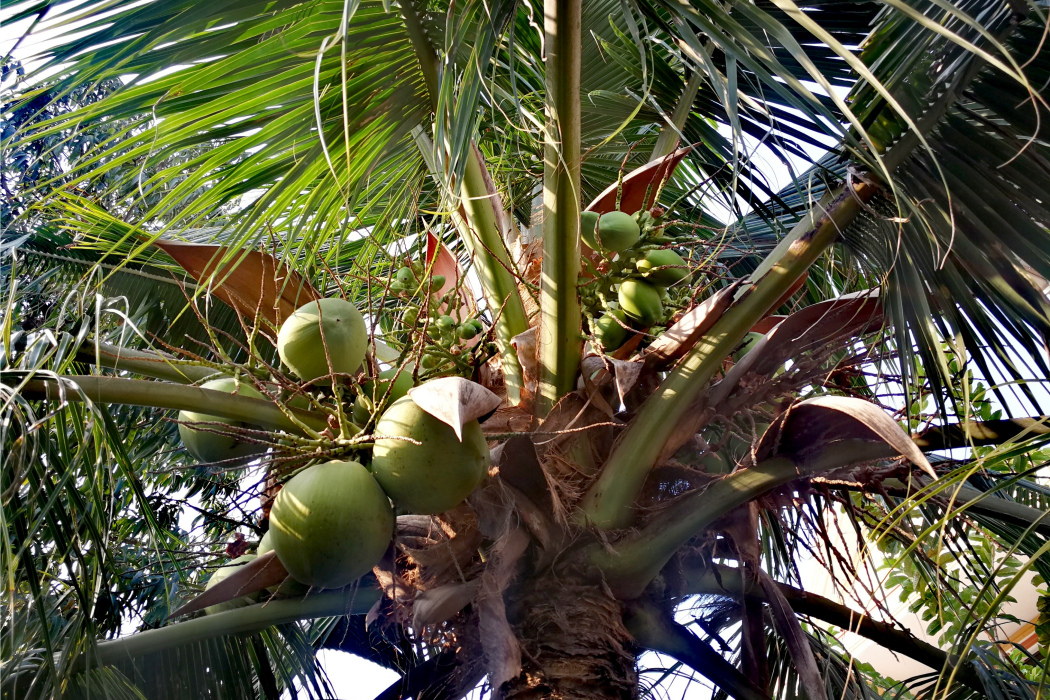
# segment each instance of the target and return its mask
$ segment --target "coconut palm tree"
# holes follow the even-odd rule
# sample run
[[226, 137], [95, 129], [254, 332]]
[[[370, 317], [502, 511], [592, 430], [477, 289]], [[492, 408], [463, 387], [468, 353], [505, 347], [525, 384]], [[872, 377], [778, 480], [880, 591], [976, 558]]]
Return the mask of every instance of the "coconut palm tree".
[[[312, 654], [319, 647], [344, 649], [397, 670], [403, 678], [379, 697], [458, 698], [478, 689], [505, 698], [629, 698], [659, 693], [678, 674], [735, 699], [854, 697], [1037, 698], [1043, 691], [1045, 655], [1003, 641], [1003, 605], [1031, 571], [1050, 579], [1047, 489], [1040, 480], [1048, 424], [1041, 406], [1050, 316], [1050, 165], [1041, 125], [1050, 70], [1045, 4], [1002, 0], [514, 2], [147, 1], [12, 2], [6, 22], [26, 29], [21, 56], [33, 69], [4, 96], [4, 187], [19, 198], [4, 224], [2, 548], [4, 697], [277, 697], [289, 690], [326, 698], [330, 692]], [[296, 557], [366, 537], [330, 531], [289, 548], [270, 515], [329, 460], [364, 463], [398, 506], [393, 534], [343, 587], [304, 583]], [[305, 304], [338, 296], [363, 312], [364, 362], [330, 351], [326, 334], [298, 359], [278, 334]], [[931, 669], [917, 678], [887, 678], [849, 656], [833, 629], [846, 629]], [[490, 456], [462, 494], [450, 487], [469, 431], [483, 432]], [[410, 445], [425, 470], [405, 487], [384, 480], [380, 451]], [[935, 644], [895, 620], [891, 593], [923, 616]], [[433, 427], [420, 439], [387, 433], [395, 409]], [[802, 569], [824, 571], [838, 598], [807, 592]], [[399, 378], [416, 387], [394, 407]], [[206, 382], [232, 376], [232, 394]], [[308, 378], [300, 360], [327, 368]], [[445, 495], [442, 507], [409, 506]]]

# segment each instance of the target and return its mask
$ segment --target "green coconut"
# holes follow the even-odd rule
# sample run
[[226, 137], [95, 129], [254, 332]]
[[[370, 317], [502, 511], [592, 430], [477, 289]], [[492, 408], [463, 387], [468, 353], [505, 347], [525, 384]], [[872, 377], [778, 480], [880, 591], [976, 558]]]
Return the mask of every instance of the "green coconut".
[[372, 471], [377, 481], [398, 506], [413, 513], [432, 514], [447, 511], [462, 502], [484, 479], [490, 462], [489, 451], [479, 423], [475, 419], [463, 425], [461, 442], [451, 427], [423, 410], [407, 395], [391, 405], [379, 420], [374, 433], [383, 436], [409, 438], [421, 444], [398, 439], [377, 438], [373, 451]]
[[674, 251], [669, 249], [656, 249], [648, 252], [645, 257], [636, 263], [636, 267], [640, 273], [644, 274], [647, 281], [660, 286], [669, 286], [689, 276], [690, 271], [685, 260]]
[[593, 250], [599, 250], [599, 246], [594, 234], [600, 217], [598, 213], [591, 211], [583, 211], [581, 214], [581, 227], [580, 231], [581, 239]]
[[635, 244], [640, 238], [640, 227], [634, 216], [620, 211], [614, 211], [603, 214], [599, 219], [596, 231], [596, 237], [601, 250], [609, 252], [619, 252], [625, 250]]
[[[302, 596], [309, 592], [309, 587], [291, 578], [289, 578], [280, 584], [268, 587], [267, 589], [270, 593], [285, 596]], [[257, 547], [257, 556], [261, 556], [274, 550], [269, 529], [261, 538]]]
[[[227, 564], [217, 569], [211, 576], [205, 586], [205, 590], [210, 589], [233, 574], [242, 569], [244, 565], [256, 559], [256, 554], [246, 554], [232, 560]], [[257, 600], [257, 594], [253, 593], [239, 598], [209, 606], [204, 609], [206, 614], [213, 614], [242, 607], [251, 604]]]
[[620, 306], [626, 314], [645, 326], [651, 326], [663, 318], [663, 305], [661, 299], [661, 290], [645, 281], [636, 279], [626, 279], [620, 286], [618, 293], [618, 299]]
[[393, 536], [395, 521], [393, 510], [386, 495], [366, 468], [357, 462], [332, 461], [305, 469], [288, 481], [278, 493], [270, 513], [270, 538], [276, 555], [293, 579], [303, 584], [321, 588], [338, 588], [348, 584], [365, 574], [383, 557]]
[[376, 380], [368, 380], [363, 383], [365, 393], [378, 399], [382, 398], [386, 393], [391, 383], [393, 383], [393, 387], [390, 391], [390, 400], [394, 401], [406, 395], [414, 385], [412, 371], [409, 367], [403, 368], [393, 367], [382, 371], [377, 375]]
[[347, 374], [356, 372], [360, 367], [365, 356], [367, 340], [367, 331], [361, 312], [352, 304], [339, 298], [327, 298], [307, 303], [296, 310], [282, 325], [278, 334], [278, 350], [281, 360], [302, 380], [309, 382], [332, 373]]
[[733, 362], [739, 362], [756, 346], [758, 342], [764, 338], [764, 334], [755, 332], [749, 332], [743, 340], [740, 347], [732, 356]]
[[596, 339], [605, 350], [614, 350], [620, 347], [627, 339], [629, 332], [621, 323], [626, 323], [626, 317], [623, 311], [615, 309], [607, 312], [593, 322], [592, 329]]
[[[191, 411], [181, 411], [178, 415], [180, 437], [187, 450], [197, 459], [206, 462], [216, 462], [259, 453], [267, 449], [262, 445], [242, 441], [236, 434], [212, 432], [222, 430], [222, 425], [234, 427], [245, 427], [244, 423], [227, 418]], [[266, 398], [246, 382], [238, 382], [233, 377], [223, 377], [203, 383], [201, 388], [260, 399]], [[190, 426], [196, 423], [204, 423], [199, 430]]]
[[414, 385], [411, 369], [394, 367], [380, 372], [375, 379], [366, 380], [362, 386], [362, 393], [356, 397], [352, 414], [353, 421], [359, 425], [364, 425], [371, 416], [374, 406], [374, 401], [379, 401], [390, 391], [389, 402], [391, 403], [406, 395]]
[[727, 473], [732, 470], [722, 455], [716, 452], [707, 452], [700, 460], [700, 468], [705, 472], [709, 474], [718, 474]]

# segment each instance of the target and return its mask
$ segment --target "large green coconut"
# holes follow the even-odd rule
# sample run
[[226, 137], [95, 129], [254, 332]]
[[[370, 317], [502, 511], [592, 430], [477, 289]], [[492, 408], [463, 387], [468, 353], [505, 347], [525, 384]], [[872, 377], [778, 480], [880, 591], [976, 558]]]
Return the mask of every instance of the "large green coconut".
[[637, 270], [644, 274], [647, 281], [659, 286], [669, 286], [685, 278], [691, 273], [686, 261], [674, 251], [669, 249], [656, 249], [648, 252], [645, 257], [636, 263]]
[[[232, 560], [227, 564], [217, 569], [211, 576], [205, 586], [205, 590], [210, 589], [233, 574], [242, 569], [244, 565], [256, 559], [256, 554], [246, 554]], [[205, 614], [213, 614], [234, 609], [248, 605], [256, 601], [258, 594], [250, 594], [236, 599], [205, 607]]]
[[640, 227], [634, 216], [620, 211], [613, 211], [602, 215], [599, 219], [596, 231], [597, 242], [603, 251], [612, 252], [619, 252], [625, 250], [635, 244], [640, 238]]
[[626, 279], [620, 286], [618, 293], [618, 299], [620, 306], [628, 316], [638, 321], [645, 326], [651, 326], [663, 318], [663, 308], [660, 289], [644, 281], [636, 279]]
[[308, 382], [332, 374], [348, 374], [356, 372], [360, 367], [365, 356], [367, 340], [367, 331], [361, 312], [352, 304], [339, 298], [328, 298], [307, 303], [295, 311], [281, 326], [277, 340], [278, 350], [281, 360], [301, 379]]
[[397, 439], [377, 438], [373, 451], [372, 471], [380, 485], [398, 506], [413, 513], [432, 514], [447, 511], [462, 502], [484, 479], [490, 462], [489, 451], [479, 423], [474, 419], [463, 426], [461, 443], [451, 427], [423, 410], [407, 395], [391, 405], [379, 420], [374, 433], [384, 436], [409, 438], [421, 444]]
[[322, 588], [338, 588], [348, 584], [365, 574], [383, 557], [393, 536], [395, 521], [393, 510], [386, 495], [366, 468], [356, 462], [332, 461], [305, 469], [287, 482], [277, 495], [270, 513], [270, 539], [277, 556], [293, 579], [307, 585]]
[[[199, 460], [206, 462], [216, 462], [259, 453], [265, 450], [265, 446], [240, 440], [237, 435], [231, 433], [221, 434], [222, 426], [243, 427], [244, 423], [226, 418], [190, 411], [181, 411], [178, 415], [180, 437], [187, 450]], [[239, 382], [231, 377], [223, 377], [203, 383], [202, 388], [261, 399], [266, 398], [246, 382]], [[206, 423], [199, 430], [190, 426], [195, 423]]]

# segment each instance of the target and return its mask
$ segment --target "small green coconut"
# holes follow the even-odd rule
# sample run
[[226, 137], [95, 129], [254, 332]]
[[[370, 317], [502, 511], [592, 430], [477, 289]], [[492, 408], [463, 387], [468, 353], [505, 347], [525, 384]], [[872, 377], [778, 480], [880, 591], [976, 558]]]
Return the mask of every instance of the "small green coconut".
[[764, 338], [764, 334], [755, 332], [749, 332], [745, 337], [740, 346], [732, 356], [733, 362], [739, 362], [756, 346], [758, 342]]
[[581, 224], [580, 235], [582, 240], [593, 250], [599, 250], [599, 246], [595, 234], [596, 228], [600, 217], [598, 213], [591, 211], [583, 211], [581, 214]]
[[[256, 554], [246, 554], [232, 560], [227, 564], [217, 569], [211, 576], [205, 586], [205, 590], [210, 589], [233, 574], [242, 569], [244, 565], [256, 559]], [[236, 599], [206, 607], [204, 610], [206, 614], [213, 614], [246, 606], [256, 601], [258, 597], [256, 592]]]
[[332, 461], [305, 469], [288, 481], [278, 493], [270, 513], [270, 538], [276, 555], [293, 579], [307, 585], [322, 588], [338, 588], [349, 584], [369, 571], [384, 555], [393, 536], [395, 521], [393, 510], [386, 495], [366, 468], [359, 463], [350, 461]]
[[623, 311], [614, 308], [593, 321], [592, 330], [596, 339], [606, 351], [618, 349], [627, 339], [630, 331], [620, 323], [626, 323], [626, 317]]
[[645, 275], [645, 279], [653, 284], [660, 286], [669, 286], [689, 276], [690, 270], [685, 260], [674, 251], [669, 249], [657, 249], [649, 251], [643, 259], [637, 261], [636, 266], [639, 272]]
[[389, 386], [393, 381], [393, 387], [390, 391], [390, 400], [394, 401], [406, 395], [413, 386], [412, 372], [410, 367], [401, 368], [393, 367], [382, 371], [378, 374], [376, 380], [368, 380], [363, 383], [363, 389], [369, 395], [379, 399], [388, 391]]
[[[302, 596], [309, 592], [309, 587], [291, 578], [287, 578], [283, 583], [266, 588], [270, 593], [285, 596]], [[257, 547], [257, 556], [261, 556], [274, 550], [269, 529], [261, 538]]]
[[[226, 418], [190, 411], [181, 411], [178, 415], [180, 437], [187, 450], [196, 458], [204, 462], [216, 462], [241, 457], [245, 457], [265, 451], [265, 446], [243, 441], [235, 434], [214, 432], [222, 430], [223, 425], [234, 427], [245, 427], [244, 423]], [[246, 382], [239, 383], [233, 377], [223, 377], [203, 383], [201, 388], [260, 399], [266, 398]], [[196, 423], [206, 424], [195, 430], [191, 425]]]
[[608, 252], [619, 252], [625, 250], [633, 245], [639, 240], [641, 229], [634, 216], [620, 211], [614, 211], [603, 214], [599, 219], [596, 231], [596, 238], [601, 250]]
[[360, 367], [365, 356], [367, 341], [367, 330], [361, 313], [354, 305], [340, 298], [328, 298], [307, 303], [295, 311], [281, 326], [277, 339], [278, 350], [281, 360], [301, 379], [308, 382], [332, 374], [348, 374], [356, 372]]
[[[372, 472], [383, 489], [399, 507], [417, 514], [433, 514], [447, 511], [462, 502], [484, 479], [490, 462], [489, 450], [478, 421], [474, 420], [463, 425], [461, 442], [451, 427], [420, 408], [410, 397], [406, 396], [391, 405], [378, 421], [375, 434], [388, 437], [376, 440], [373, 450]], [[388, 439], [399, 437], [409, 438], [420, 444], [398, 439]]]
[[618, 299], [620, 306], [626, 314], [645, 326], [651, 326], [663, 318], [663, 308], [660, 289], [642, 280], [634, 279], [626, 279], [620, 286], [618, 293]]
[[411, 368], [406, 367], [401, 369], [394, 367], [380, 372], [375, 379], [366, 380], [362, 386], [362, 393], [358, 395], [355, 401], [352, 414], [353, 421], [359, 425], [364, 425], [371, 416], [374, 406], [373, 402], [381, 400], [389, 389], [390, 393], [388, 400], [390, 404], [406, 395], [414, 385]]

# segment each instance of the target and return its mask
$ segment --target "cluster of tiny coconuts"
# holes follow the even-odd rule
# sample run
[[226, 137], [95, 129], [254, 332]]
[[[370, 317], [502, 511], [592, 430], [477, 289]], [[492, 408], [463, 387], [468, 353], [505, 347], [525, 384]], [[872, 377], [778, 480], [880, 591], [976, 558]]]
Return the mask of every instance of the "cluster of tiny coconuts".
[[[648, 210], [631, 214], [615, 210], [601, 215], [588, 211], [581, 213], [581, 238], [589, 247], [603, 256], [606, 261], [599, 269], [603, 274], [581, 290], [581, 297], [595, 310], [604, 312], [592, 320], [591, 329], [596, 341], [606, 350], [614, 350], [624, 343], [630, 334], [630, 327], [645, 328], [658, 324], [666, 317], [664, 302], [667, 298], [666, 288], [688, 277], [690, 270], [685, 260], [673, 250], [659, 246], [671, 240], [659, 233], [659, 221]], [[614, 286], [616, 290], [615, 301], [610, 293]]]
[[[387, 551], [395, 530], [395, 507], [410, 513], [431, 514], [449, 510], [464, 500], [484, 480], [490, 460], [489, 450], [477, 419], [462, 425], [462, 441], [451, 426], [427, 413], [407, 394], [413, 384], [411, 372], [387, 370], [363, 382], [352, 412], [364, 423], [372, 419], [373, 404], [362, 396], [385, 396], [391, 403], [376, 421], [371, 456], [363, 445], [357, 460], [334, 460], [306, 467], [292, 476], [278, 492], [269, 513], [269, 529], [259, 543], [257, 554], [243, 556], [216, 570], [206, 586], [210, 588], [256, 557], [272, 550], [293, 580], [271, 588], [271, 592], [301, 596], [309, 587], [334, 588], [344, 587], [372, 569]], [[369, 339], [362, 314], [352, 303], [336, 298], [313, 301], [301, 307], [282, 324], [277, 337], [280, 358], [302, 382], [328, 387], [338, 375], [354, 375], [362, 369]], [[216, 461], [259, 452], [259, 446], [242, 442], [220, 430], [205, 430], [210, 422], [218, 428], [235, 423], [222, 418], [182, 411], [179, 428], [185, 447], [200, 460]], [[205, 383], [202, 387], [262, 399], [262, 394], [229, 376]], [[216, 612], [252, 602], [248, 597], [209, 607], [206, 612]]]
[[434, 376], [450, 372], [469, 376], [495, 352], [495, 344], [477, 337], [487, 332], [485, 326], [479, 318], [467, 313], [459, 302], [460, 291], [455, 284], [446, 289], [446, 278], [442, 275], [429, 275], [426, 267], [420, 261], [407, 260], [396, 270], [388, 290], [404, 304], [401, 311], [400, 326], [396, 333], [405, 346], [417, 346], [423, 340], [420, 362], [421, 375]]

